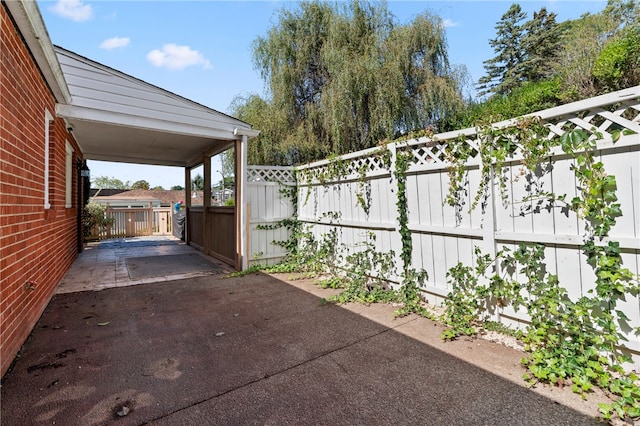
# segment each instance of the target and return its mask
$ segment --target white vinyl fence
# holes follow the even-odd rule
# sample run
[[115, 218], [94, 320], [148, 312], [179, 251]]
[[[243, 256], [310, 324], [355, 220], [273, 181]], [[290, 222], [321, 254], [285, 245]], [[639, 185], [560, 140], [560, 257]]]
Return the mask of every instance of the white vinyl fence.
[[[466, 190], [458, 194], [461, 207], [455, 208], [445, 202], [449, 189], [449, 164], [444, 152], [446, 145], [464, 143], [479, 151], [477, 129], [469, 128], [389, 145], [346, 155], [335, 160], [318, 162], [298, 168], [298, 219], [307, 225], [318, 242], [332, 235], [336, 245], [346, 254], [361, 250], [366, 242], [382, 253], [395, 252], [397, 270], [385, 277], [392, 282], [400, 282], [402, 241], [399, 231], [397, 200], [397, 183], [393, 173], [397, 150], [409, 151], [412, 156], [406, 176], [406, 192], [408, 204], [408, 222], [412, 243], [412, 268], [427, 271], [428, 278], [423, 289], [430, 302], [439, 304], [451, 289], [447, 281], [447, 272], [457, 264], [474, 265], [474, 247], [478, 247], [485, 253], [494, 254], [506, 246], [514, 250], [521, 242], [544, 244], [547, 271], [557, 276], [572, 298], [579, 298], [595, 285], [595, 275], [581, 251], [585, 233], [585, 223], [572, 212], [555, 205], [522, 200], [533, 190], [565, 194], [567, 201], [580, 194], [572, 167], [574, 161], [557, 148], [541, 168], [546, 171], [535, 175], [522, 174], [521, 157], [517, 151], [506, 163], [506, 198], [501, 197], [496, 180], [490, 182], [487, 196], [477, 208], [470, 210], [481, 176], [481, 155], [473, 156], [466, 165]], [[597, 142], [599, 160], [603, 162], [605, 170], [616, 177], [618, 199], [622, 212], [608, 238], [619, 242], [624, 267], [637, 275], [640, 271], [640, 86], [531, 114], [541, 118], [549, 130], [549, 137], [577, 128], [600, 131], [602, 138]], [[282, 251], [270, 251], [270, 241], [286, 239], [285, 231], [255, 231], [255, 224], [274, 223], [291, 213], [289, 201], [282, 198], [274, 175], [270, 178], [251, 179], [252, 252], [266, 259], [275, 259], [283, 255]], [[630, 297], [619, 306], [630, 319], [631, 327], [640, 326], [640, 301], [634, 297]], [[524, 314], [503, 308], [498, 318], [504, 322], [528, 320]], [[628, 348], [640, 352], [639, 336], [629, 335]], [[614, 129], [623, 135], [614, 143], [612, 136]], [[495, 123], [494, 128], [507, 127], [511, 122]], [[286, 185], [294, 184], [292, 175], [286, 175]]]
[[[427, 271], [428, 277], [423, 290], [430, 303], [440, 303], [451, 289], [447, 281], [447, 272], [457, 264], [474, 265], [474, 247], [478, 247], [485, 253], [494, 254], [506, 246], [514, 250], [521, 242], [544, 244], [547, 271], [557, 276], [572, 298], [580, 297], [595, 286], [595, 275], [580, 249], [584, 242], [585, 223], [572, 212], [560, 206], [523, 200], [533, 189], [565, 194], [568, 201], [579, 194], [578, 185], [572, 168], [574, 161], [557, 148], [541, 167], [546, 171], [535, 175], [522, 173], [522, 157], [517, 151], [506, 163], [506, 199], [502, 197], [494, 178], [481, 205], [470, 211], [480, 179], [482, 163], [479, 154], [470, 159], [466, 166], [467, 189], [458, 194], [461, 207], [455, 208], [445, 202], [449, 189], [449, 168], [444, 149], [449, 144], [468, 144], [477, 152], [479, 142], [476, 129], [469, 128], [389, 145], [346, 155], [335, 160], [318, 162], [299, 167], [297, 171], [298, 185], [297, 218], [308, 226], [318, 242], [332, 235], [338, 247], [346, 254], [362, 249], [364, 242], [373, 246], [377, 252], [395, 252], [397, 270], [385, 277], [392, 282], [400, 282], [402, 241], [399, 231], [397, 202], [398, 186], [393, 173], [397, 151], [402, 150], [411, 152], [411, 161], [406, 176], [406, 192], [408, 204], [408, 223], [412, 244], [412, 269]], [[607, 239], [619, 241], [623, 266], [635, 274], [640, 273], [640, 86], [531, 114], [542, 119], [551, 137], [578, 128], [601, 133], [597, 154], [606, 171], [616, 177], [618, 199], [622, 213]], [[252, 233], [250, 250], [264, 259], [275, 259], [283, 255], [282, 251], [270, 251], [270, 241], [286, 239], [285, 231], [257, 231], [254, 225], [274, 222], [291, 214], [290, 204], [279, 195], [281, 185], [261, 176], [250, 180]], [[640, 300], [630, 296], [618, 307], [628, 316], [630, 327], [640, 327]], [[498, 319], [506, 323], [527, 321], [526, 314], [507, 308], [499, 309]], [[629, 331], [627, 348], [640, 353], [640, 338]], [[622, 131], [622, 136], [614, 143], [612, 136], [613, 131]], [[506, 127], [514, 121], [493, 124], [495, 128]], [[286, 185], [294, 185], [293, 176], [286, 175]]]
[[289, 240], [290, 232], [286, 227], [280, 225], [281, 220], [290, 219], [294, 216], [292, 200], [284, 194], [296, 186], [293, 167], [291, 167], [247, 166], [247, 198], [249, 202], [249, 210], [248, 214], [250, 222], [249, 230], [250, 252], [249, 266], [257, 263], [267, 265], [278, 263], [288, 252], [276, 242], [283, 242]]

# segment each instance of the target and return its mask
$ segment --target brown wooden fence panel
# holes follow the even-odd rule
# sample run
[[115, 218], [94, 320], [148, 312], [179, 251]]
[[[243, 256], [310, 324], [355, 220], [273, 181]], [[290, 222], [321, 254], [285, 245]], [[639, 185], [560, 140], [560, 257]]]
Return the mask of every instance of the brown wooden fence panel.
[[206, 254], [219, 258], [227, 263], [234, 265], [236, 252], [236, 230], [235, 207], [222, 207], [209, 207], [207, 210], [207, 225], [206, 236], [208, 243], [209, 252]]
[[203, 221], [204, 207], [190, 207], [187, 212], [188, 218], [187, 222], [189, 229], [188, 228], [189, 238], [189, 244], [195, 246], [200, 249], [202, 249], [204, 245], [204, 236]]

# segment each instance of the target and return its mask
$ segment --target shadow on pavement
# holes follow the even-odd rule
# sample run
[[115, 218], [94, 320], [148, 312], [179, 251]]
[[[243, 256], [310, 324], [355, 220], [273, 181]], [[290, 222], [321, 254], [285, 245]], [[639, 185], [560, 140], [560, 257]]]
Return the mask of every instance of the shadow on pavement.
[[599, 424], [592, 419], [511, 382], [341, 307], [323, 303], [322, 299], [268, 275], [256, 274], [238, 278], [206, 277], [55, 296], [22, 349], [19, 359], [4, 379], [1, 391], [1, 418], [2, 426], [32, 424], [97, 425], [107, 424], [216, 425], [238, 424], [497, 425], [566, 425]]

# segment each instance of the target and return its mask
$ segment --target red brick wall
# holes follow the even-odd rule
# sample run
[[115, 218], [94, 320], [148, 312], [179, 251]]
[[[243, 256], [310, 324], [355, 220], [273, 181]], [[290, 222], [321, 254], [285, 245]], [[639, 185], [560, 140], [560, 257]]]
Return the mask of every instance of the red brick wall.
[[[0, 359], [1, 375], [5, 374], [15, 356], [35, 325], [63, 276], [75, 258], [77, 251], [77, 176], [74, 168], [80, 152], [71, 134], [67, 132], [64, 120], [55, 117], [55, 101], [3, 3], [0, 7], [1, 30], [0, 37], [0, 286]], [[55, 118], [50, 127], [50, 163], [49, 190], [51, 207], [45, 210], [44, 201], [45, 109]], [[72, 208], [65, 208], [65, 139], [73, 146], [73, 176], [74, 192]]]

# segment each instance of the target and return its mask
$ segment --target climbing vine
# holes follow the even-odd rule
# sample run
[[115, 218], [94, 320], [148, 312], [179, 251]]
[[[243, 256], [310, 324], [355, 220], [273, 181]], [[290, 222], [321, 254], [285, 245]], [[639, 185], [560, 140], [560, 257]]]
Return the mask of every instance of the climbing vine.
[[366, 176], [367, 168], [363, 165], [359, 168], [358, 173], [359, 177], [358, 182], [358, 190], [355, 194], [357, 199], [357, 203], [364, 211], [366, 216], [368, 217], [370, 212], [371, 200], [371, 186], [370, 182], [366, 180]]
[[[389, 281], [398, 273], [396, 266], [396, 253], [392, 250], [382, 252], [376, 249], [376, 235], [368, 231], [362, 241], [349, 247], [344, 244], [338, 244], [338, 231], [334, 228], [317, 240], [313, 233], [296, 218], [284, 220], [272, 225], [261, 225], [258, 229], [273, 229], [284, 226], [291, 231], [289, 240], [272, 242], [287, 248], [289, 255], [277, 265], [261, 268], [271, 272], [287, 272], [296, 271], [317, 276], [319, 286], [341, 289], [342, 291], [329, 300], [339, 303], [354, 302], [368, 303], [398, 301], [403, 305], [395, 314], [405, 315], [413, 312], [428, 316], [428, 312], [423, 308], [419, 288], [426, 279], [426, 271], [417, 271], [411, 268], [412, 239], [408, 224], [408, 205], [406, 191], [406, 171], [410, 165], [411, 153], [403, 151], [398, 152], [394, 163], [390, 150], [385, 146], [372, 153], [368, 163], [361, 164], [358, 169], [356, 200], [368, 218], [371, 206], [371, 185], [366, 174], [374, 167], [386, 168], [396, 180], [398, 221], [402, 245], [399, 255], [403, 265], [400, 284]], [[326, 165], [298, 171], [298, 181], [306, 184], [306, 203], [311, 193], [312, 185], [326, 186], [345, 179], [352, 165], [343, 159], [332, 157]], [[321, 216], [331, 222], [340, 220], [339, 212], [326, 212]], [[296, 191], [282, 191], [284, 195], [297, 202], [298, 196]]]
[[509, 180], [506, 164], [513, 155], [521, 148], [520, 152], [523, 156], [521, 174], [528, 170], [534, 170], [541, 160], [550, 155], [550, 141], [542, 135], [546, 133], [542, 121], [537, 117], [522, 118], [512, 127], [497, 127], [487, 124], [480, 124], [477, 128], [475, 145], [468, 143], [463, 135], [455, 141], [448, 144], [445, 150], [446, 157], [450, 164], [449, 169], [450, 185], [445, 201], [448, 205], [460, 209], [461, 193], [466, 193], [468, 186], [467, 176], [469, 160], [479, 158], [480, 164], [480, 182], [469, 210], [473, 210], [487, 198], [489, 186], [494, 180], [494, 173], [496, 173], [499, 193], [504, 203], [508, 197], [507, 184]]
[[[510, 305], [516, 310], [525, 310], [531, 319], [521, 336], [529, 354], [522, 362], [528, 370], [524, 377], [532, 383], [540, 381], [560, 386], [570, 385], [573, 391], [584, 395], [597, 385], [618, 398], [610, 404], [600, 404], [602, 417], [609, 420], [614, 414], [621, 418], [640, 417], [640, 392], [637, 375], [625, 371], [624, 364], [632, 360], [620, 349], [626, 339], [621, 329], [629, 320], [616, 305], [628, 295], [637, 295], [640, 290], [637, 277], [622, 265], [619, 244], [613, 241], [603, 242], [622, 213], [617, 198], [615, 177], [606, 173], [602, 162], [597, 160], [595, 153], [600, 135], [579, 129], [568, 132], [556, 139], [541, 138], [540, 122], [532, 120], [518, 124], [511, 133], [504, 128], [497, 135], [490, 130], [482, 134], [493, 136], [483, 139], [491, 145], [490, 151], [481, 147], [480, 151], [498, 153], [496, 157], [483, 156], [483, 177], [485, 164], [501, 169], [507, 156], [513, 153], [509, 144], [499, 140], [517, 140], [523, 156], [523, 172], [533, 173], [550, 154], [553, 143], [574, 160], [572, 167], [580, 193], [567, 202], [567, 195], [542, 191], [540, 187], [528, 186], [538, 191], [529, 195], [527, 199], [545, 199], [552, 204], [559, 203], [585, 221], [585, 239], [583, 250], [587, 263], [593, 267], [596, 278], [596, 287], [574, 301], [560, 284], [557, 276], [549, 273], [545, 265], [545, 246], [537, 244], [521, 244], [513, 252], [505, 247], [493, 257], [476, 250], [476, 267], [459, 264], [449, 270], [447, 277], [452, 289], [445, 304], [446, 311], [441, 320], [448, 326], [442, 337], [448, 339], [476, 333], [495, 307]], [[468, 160], [456, 159], [456, 167]], [[462, 175], [459, 171], [454, 175], [459, 179]]]
[[272, 230], [282, 228], [288, 229], [289, 239], [282, 241], [273, 241], [272, 243], [286, 249], [289, 254], [294, 256], [298, 253], [299, 240], [304, 233], [302, 223], [297, 219], [298, 203], [298, 190], [296, 186], [282, 186], [279, 191], [281, 197], [289, 200], [292, 206], [293, 216], [290, 218], [283, 219], [271, 224], [260, 224], [256, 226], [257, 229], [262, 230]]
[[396, 208], [397, 206], [398, 229], [401, 239], [401, 248], [400, 258], [402, 262], [402, 284], [399, 290], [399, 298], [403, 305], [395, 314], [399, 316], [415, 313], [430, 317], [430, 313], [424, 308], [420, 294], [420, 288], [427, 278], [427, 274], [425, 270], [417, 271], [411, 267], [412, 263], [412, 256], [413, 248], [412, 235], [408, 225], [409, 219], [409, 210], [406, 183], [407, 179], [406, 174], [411, 164], [412, 156], [410, 152], [403, 150], [396, 151], [394, 176], [396, 181], [397, 195]]
[[[622, 213], [618, 199], [616, 177], [608, 174], [596, 153], [599, 134], [577, 129], [551, 139], [540, 118], [532, 117], [517, 121], [511, 128], [498, 128], [486, 125], [478, 126], [476, 140], [468, 141], [463, 137], [445, 147], [444, 156], [450, 163], [449, 173], [450, 185], [445, 200], [460, 215], [466, 199], [473, 193], [469, 209], [484, 208], [494, 184], [502, 201], [507, 202], [509, 185], [524, 176], [528, 193], [522, 204], [533, 211], [532, 202], [545, 202], [550, 208], [561, 207], [566, 214], [573, 213], [586, 224], [582, 252], [595, 275], [595, 287], [577, 298], [571, 297], [556, 275], [548, 271], [544, 256], [549, 249], [542, 244], [524, 243], [514, 248], [505, 247], [493, 254], [484, 253], [476, 247], [473, 266], [460, 263], [449, 270], [446, 276], [452, 290], [443, 304], [445, 310], [440, 319], [446, 326], [442, 338], [453, 339], [463, 335], [474, 335], [505, 306], [526, 314], [530, 320], [518, 334], [529, 353], [522, 361], [527, 370], [524, 378], [531, 383], [543, 382], [559, 386], [568, 386], [583, 396], [598, 386], [617, 398], [612, 403], [599, 406], [604, 419], [616, 416], [621, 418], [640, 417], [640, 390], [637, 376], [624, 370], [624, 365], [631, 360], [621, 348], [630, 321], [618, 307], [627, 295], [637, 295], [640, 291], [639, 278], [623, 265], [620, 246], [608, 236]], [[294, 232], [287, 245], [291, 254], [279, 267], [330, 275], [320, 280], [320, 285], [342, 290], [330, 300], [341, 303], [357, 301], [364, 303], [397, 301], [403, 304], [396, 314], [416, 313], [430, 317], [424, 306], [421, 289], [427, 278], [425, 271], [412, 269], [412, 234], [409, 224], [409, 204], [407, 194], [407, 173], [413, 161], [411, 150], [398, 147], [393, 157], [389, 149], [381, 148], [377, 155], [391, 175], [396, 195], [397, 226], [402, 248], [398, 253], [377, 249], [375, 233], [367, 233], [362, 242], [346, 247], [335, 228], [318, 239], [298, 222], [282, 223]], [[571, 159], [577, 190], [576, 197], [545, 190], [541, 177], [551, 169], [551, 155], [561, 153]], [[332, 157], [327, 165], [300, 174], [301, 180], [307, 182], [307, 200], [311, 191], [311, 184], [326, 186], [344, 180], [352, 164]], [[371, 187], [367, 176], [370, 165], [361, 165], [358, 169], [356, 204], [369, 216], [371, 205]], [[469, 188], [469, 170], [477, 167], [480, 175], [477, 188]], [[338, 221], [341, 215], [329, 211], [323, 218]], [[390, 282], [388, 278], [398, 276], [400, 282]]]
[[400, 150], [396, 152], [395, 169], [394, 174], [397, 187], [397, 200], [396, 204], [397, 210], [399, 227], [398, 231], [400, 235], [402, 244], [402, 250], [400, 255], [403, 265], [403, 271], [405, 274], [411, 265], [412, 249], [412, 237], [411, 232], [408, 226], [408, 201], [406, 191], [406, 173], [410, 165], [411, 157], [410, 152]]

